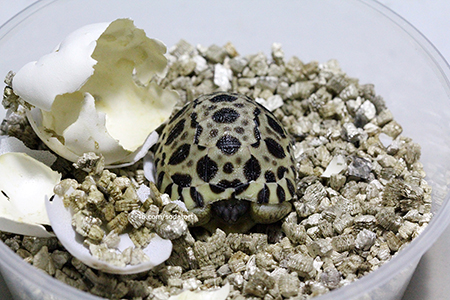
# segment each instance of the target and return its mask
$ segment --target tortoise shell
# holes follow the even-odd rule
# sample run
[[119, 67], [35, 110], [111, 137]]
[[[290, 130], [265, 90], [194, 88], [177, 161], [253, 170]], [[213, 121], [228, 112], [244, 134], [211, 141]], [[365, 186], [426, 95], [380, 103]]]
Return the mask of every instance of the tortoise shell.
[[166, 193], [174, 200], [179, 199], [184, 202], [188, 209], [203, 208], [221, 200], [243, 200], [260, 204], [277, 204], [289, 201], [295, 196], [295, 186], [296, 171], [293, 155], [292, 141], [284, 128], [272, 113], [249, 97], [234, 93], [219, 92], [202, 96], [186, 105], [169, 119], [161, 134], [155, 149], [155, 164], [157, 172], [157, 186], [162, 192]]

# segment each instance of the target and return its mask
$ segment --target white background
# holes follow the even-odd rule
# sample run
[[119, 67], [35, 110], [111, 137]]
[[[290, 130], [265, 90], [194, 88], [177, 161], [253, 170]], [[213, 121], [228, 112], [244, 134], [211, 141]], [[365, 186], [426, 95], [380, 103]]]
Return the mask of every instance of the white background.
[[[450, 61], [450, 1], [446, 0], [378, 0], [408, 21], [429, 39], [444, 57], [448, 61]], [[440, 238], [424, 256], [419, 265], [404, 296], [403, 300], [431, 300], [450, 299], [450, 256], [447, 251], [450, 249], [450, 226]], [[36, 1], [34, 0], [0, 0], [0, 24], [2, 24], [26, 7]], [[11, 300], [12, 298], [0, 274], [0, 298], [4, 300]]]

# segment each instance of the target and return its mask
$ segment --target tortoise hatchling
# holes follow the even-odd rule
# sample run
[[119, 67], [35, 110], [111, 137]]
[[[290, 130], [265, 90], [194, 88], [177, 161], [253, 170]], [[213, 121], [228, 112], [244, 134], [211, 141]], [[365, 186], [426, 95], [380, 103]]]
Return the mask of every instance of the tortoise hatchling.
[[296, 172], [293, 156], [292, 141], [283, 127], [272, 113], [249, 97], [233, 93], [218, 92], [208, 95], [204, 95], [189, 103], [169, 119], [162, 132], [155, 150], [155, 164], [157, 172], [157, 186], [162, 192], [166, 193], [174, 200], [179, 199], [184, 202], [187, 208], [198, 216], [199, 220], [196, 225], [211, 229], [219, 227], [227, 231], [245, 232], [257, 223], [268, 224], [278, 221], [290, 212], [292, 208], [289, 201], [295, 196], [295, 185]]

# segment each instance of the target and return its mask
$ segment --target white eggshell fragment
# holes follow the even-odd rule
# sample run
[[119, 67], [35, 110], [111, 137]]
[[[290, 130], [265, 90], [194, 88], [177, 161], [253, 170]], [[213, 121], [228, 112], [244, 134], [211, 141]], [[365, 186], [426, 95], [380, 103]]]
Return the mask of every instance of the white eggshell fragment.
[[47, 111], [51, 110], [54, 99], [59, 95], [67, 93], [72, 93], [78, 90], [94, 72], [94, 66], [97, 62], [91, 56], [96, 46], [96, 41], [109, 25], [109, 23], [98, 23], [85, 26], [75, 31], [69, 35], [56, 47], [52, 53], [43, 56], [37, 61], [31, 62], [22, 67], [13, 78], [13, 88], [15, 93], [32, 105]]
[[8, 136], [0, 136], [0, 154], [3, 154], [11, 152], [19, 152], [24, 153], [50, 167], [57, 159], [55, 155], [48, 151], [42, 150], [34, 150], [26, 147], [22, 141], [14, 137]]
[[225, 300], [229, 294], [230, 292], [230, 287], [229, 282], [219, 289], [213, 290], [195, 291], [191, 291], [187, 290], [175, 296], [171, 296], [168, 300]]
[[[149, 260], [135, 265], [118, 266], [99, 259], [93, 256], [90, 252], [88, 248], [83, 245], [83, 239], [81, 235], [76, 232], [72, 225], [72, 213], [70, 209], [65, 207], [63, 203], [63, 199], [56, 194], [53, 198], [46, 201], [46, 207], [53, 231], [66, 250], [85, 264], [91, 267], [107, 273], [120, 274], [132, 274], [146, 271], [160, 264], [169, 258], [172, 251], [172, 241], [163, 239], [157, 235], [153, 238], [147, 247], [142, 250], [148, 256]], [[134, 246], [127, 233], [119, 235], [121, 241], [117, 247], [117, 253], [121, 252], [130, 247]], [[69, 189], [68, 193], [74, 190]]]
[[45, 200], [50, 198], [53, 193], [54, 186], [62, 179], [60, 174], [52, 170], [47, 166], [24, 153], [9, 152], [0, 155], [0, 230], [13, 233], [41, 237], [51, 237], [53, 235], [47, 231], [43, 225], [51, 225], [45, 209]]
[[168, 119], [179, 96], [176, 92], [163, 89], [151, 80], [154, 76], [163, 72], [167, 64], [167, 60], [164, 55], [166, 48], [161, 42], [148, 38], [143, 30], [136, 28], [130, 19], [119, 19], [110, 23], [92, 24], [79, 29], [70, 35], [51, 53], [34, 62], [29, 63], [17, 72], [12, 81], [13, 91], [27, 102], [35, 107], [27, 115], [33, 128], [41, 139], [55, 152], [65, 158], [74, 162], [85, 152], [94, 152], [104, 155], [106, 166], [122, 166], [131, 164], [142, 158], [157, 139], [156, 133], [150, 136], [155, 129]]
[[345, 170], [347, 168], [347, 164], [344, 156], [342, 155], [336, 155], [330, 162], [325, 170], [321, 176], [321, 177], [325, 178], [329, 178], [330, 176], [334, 174], [338, 174]]

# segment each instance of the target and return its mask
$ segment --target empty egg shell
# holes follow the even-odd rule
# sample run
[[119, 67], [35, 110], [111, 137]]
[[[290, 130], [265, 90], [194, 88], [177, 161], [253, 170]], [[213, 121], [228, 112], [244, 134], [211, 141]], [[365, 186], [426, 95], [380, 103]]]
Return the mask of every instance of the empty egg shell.
[[9, 152], [0, 155], [0, 230], [13, 233], [41, 237], [50, 237], [54, 235], [48, 232], [44, 225], [50, 225], [45, 206], [45, 200], [50, 198], [53, 193], [53, 187], [61, 180], [61, 175], [54, 171], [44, 164], [24, 153]]
[[153, 131], [168, 118], [179, 96], [176, 92], [163, 89], [152, 80], [155, 75], [163, 73], [167, 63], [164, 55], [166, 48], [161, 42], [147, 37], [142, 29], [136, 28], [130, 19], [119, 19], [110, 23], [102, 23], [89, 25], [76, 30], [57, 46], [53, 52], [42, 57], [38, 61], [29, 63], [22, 67], [12, 79], [13, 91], [34, 108], [26, 113], [34, 130], [47, 146], [66, 159], [76, 162], [83, 153], [93, 152], [104, 155], [106, 166], [120, 166], [129, 165], [142, 158], [157, 139], [157, 134]]
[[[146, 258], [133, 263], [120, 265], [113, 262], [102, 260], [94, 256], [91, 252], [109, 251], [109, 254], [119, 256], [123, 253], [133, 251], [133, 243], [127, 233], [119, 234], [120, 241], [115, 249], [107, 249], [105, 244], [103, 248], [101, 244], [93, 249], [85, 247], [82, 236], [73, 229], [72, 222], [72, 214], [71, 209], [64, 206], [63, 199], [56, 194], [52, 199], [48, 199], [45, 204], [50, 221], [55, 234], [66, 250], [85, 264], [91, 267], [107, 273], [120, 274], [132, 274], [146, 271], [160, 264], [168, 259], [172, 251], [172, 242], [156, 235], [144, 249], [137, 249], [140, 256]], [[66, 193], [71, 193], [74, 189], [69, 189]]]

